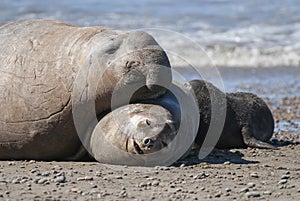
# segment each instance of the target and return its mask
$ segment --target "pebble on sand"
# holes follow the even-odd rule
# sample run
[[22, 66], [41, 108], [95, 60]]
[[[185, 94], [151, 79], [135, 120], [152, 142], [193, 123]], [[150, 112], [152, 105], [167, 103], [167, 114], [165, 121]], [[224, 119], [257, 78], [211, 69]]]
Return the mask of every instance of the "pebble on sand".
[[282, 184], [286, 184], [287, 183], [287, 179], [283, 179], [281, 180], [277, 183], [281, 185]]
[[250, 192], [246, 192], [246, 196], [249, 198], [254, 197], [260, 197], [260, 193], [256, 191], [252, 191]]

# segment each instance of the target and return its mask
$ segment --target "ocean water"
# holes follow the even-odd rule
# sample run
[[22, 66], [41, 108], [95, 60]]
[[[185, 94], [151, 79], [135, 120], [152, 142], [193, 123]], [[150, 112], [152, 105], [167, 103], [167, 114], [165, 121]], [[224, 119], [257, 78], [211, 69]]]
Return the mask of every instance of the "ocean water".
[[126, 30], [143, 29], [154, 35], [157, 40], [168, 52], [172, 58], [172, 65], [181, 67], [187, 63], [196, 63], [201, 66], [206, 66], [214, 64], [224, 67], [249, 67], [300, 66], [300, 2], [296, 0], [254, 0], [248, 1], [226, 0], [132, 0], [116, 0], [112, 1], [102, 0], [30, 0], [0, 0], [0, 22], [18, 19], [41, 18], [61, 20], [82, 26], [100, 25], [116, 29]]

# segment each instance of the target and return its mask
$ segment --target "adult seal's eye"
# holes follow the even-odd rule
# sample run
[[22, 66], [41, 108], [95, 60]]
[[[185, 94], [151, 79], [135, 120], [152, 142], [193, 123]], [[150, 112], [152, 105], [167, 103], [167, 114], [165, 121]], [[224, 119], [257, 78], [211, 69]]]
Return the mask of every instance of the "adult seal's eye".
[[151, 125], [151, 121], [147, 119], [146, 118], [146, 123], [149, 127]]

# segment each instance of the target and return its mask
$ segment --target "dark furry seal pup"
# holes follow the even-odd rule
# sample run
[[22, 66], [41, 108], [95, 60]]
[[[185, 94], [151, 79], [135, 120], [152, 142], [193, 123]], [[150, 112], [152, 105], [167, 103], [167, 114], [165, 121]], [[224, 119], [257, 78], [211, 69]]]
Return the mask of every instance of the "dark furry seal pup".
[[239, 93], [224, 93], [220, 90], [210, 83], [202, 80], [193, 80], [189, 82], [194, 92], [199, 105], [200, 117], [200, 123], [195, 143], [200, 146], [202, 145], [207, 134], [207, 132], [211, 122], [213, 121], [211, 113], [211, 105], [217, 105], [221, 98], [226, 98], [226, 118], [222, 132], [216, 146], [218, 148], [239, 148], [254, 147], [259, 148], [274, 149], [275, 147], [267, 143], [270, 139], [273, 133], [274, 127], [274, 120], [271, 111], [263, 100], [257, 96], [251, 93], [237, 92]]

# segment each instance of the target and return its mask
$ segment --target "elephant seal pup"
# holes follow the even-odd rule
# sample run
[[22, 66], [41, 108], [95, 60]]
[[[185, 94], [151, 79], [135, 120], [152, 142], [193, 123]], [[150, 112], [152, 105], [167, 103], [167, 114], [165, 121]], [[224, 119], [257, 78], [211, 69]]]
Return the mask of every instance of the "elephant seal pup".
[[131, 104], [120, 107], [107, 114], [101, 119], [94, 129], [90, 140], [91, 154], [96, 160], [103, 163], [131, 165], [141, 165], [135, 157], [140, 157], [136, 155], [148, 155], [156, 152], [168, 146], [175, 136], [176, 135], [179, 122], [173, 119], [173, 117], [170, 112], [161, 106], [149, 104], [139, 104]]
[[274, 127], [274, 122], [272, 114], [266, 103], [262, 99], [251, 93], [245, 93], [241, 92], [235, 93], [227, 93], [225, 94], [220, 90], [210, 83], [202, 80], [193, 80], [188, 83], [192, 86], [199, 106], [200, 116], [200, 124], [197, 136], [195, 142], [196, 144], [201, 146], [205, 138], [212, 119], [211, 110], [212, 103], [213, 104], [217, 105], [218, 100], [226, 95], [226, 104], [227, 106], [225, 123], [220, 137], [216, 146], [218, 148], [237, 148], [254, 147], [259, 148], [274, 149], [275, 147], [267, 143], [270, 139], [273, 133]]
[[[140, 88], [133, 98], [134, 101], [157, 97], [165, 93], [166, 89], [157, 85], [161, 84], [168, 85], [171, 81], [171, 73], [168, 57], [152, 36], [142, 31], [124, 32], [99, 26], [89, 27], [79, 27], [59, 21], [45, 20], [23, 20], [5, 23], [0, 26], [0, 107], [1, 114], [0, 119], [0, 159], [25, 159], [48, 160], [62, 160], [74, 155], [81, 147], [81, 138], [89, 137], [91, 133], [87, 132], [87, 128], [96, 116], [104, 111], [111, 109], [112, 94], [117, 91], [119, 95], [128, 94]], [[120, 95], [115, 105], [120, 106], [129, 103]]]
[[197, 104], [192, 94], [188, 90], [172, 84], [168, 91], [161, 97], [155, 99], [143, 100], [142, 103], [135, 103], [123, 106], [99, 117], [99, 122], [95, 122], [96, 126], [90, 126], [94, 129], [90, 140], [91, 154], [97, 161], [104, 163], [143, 166], [170, 165], [183, 156], [190, 150], [196, 136], [199, 120], [199, 115], [197, 112]]

